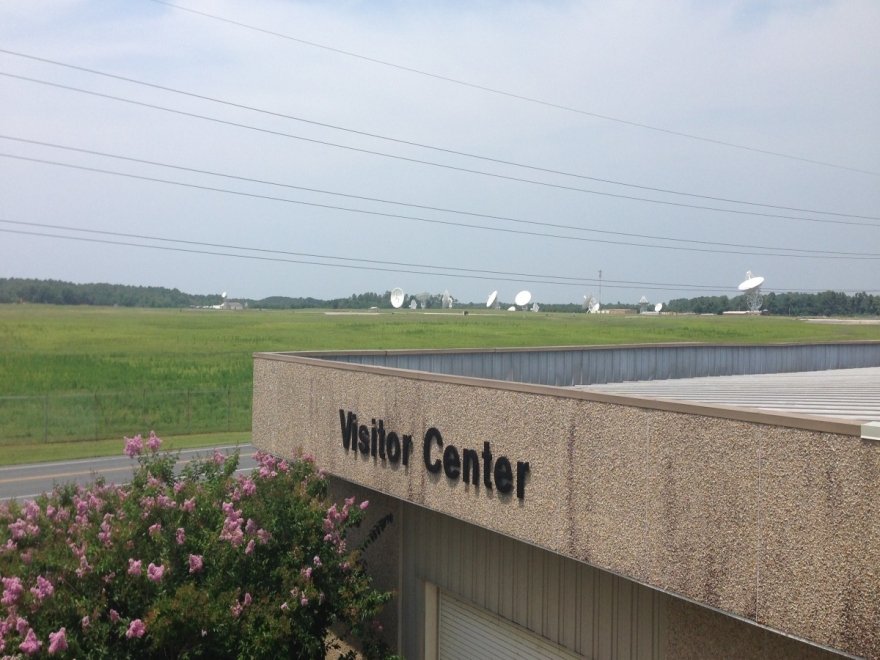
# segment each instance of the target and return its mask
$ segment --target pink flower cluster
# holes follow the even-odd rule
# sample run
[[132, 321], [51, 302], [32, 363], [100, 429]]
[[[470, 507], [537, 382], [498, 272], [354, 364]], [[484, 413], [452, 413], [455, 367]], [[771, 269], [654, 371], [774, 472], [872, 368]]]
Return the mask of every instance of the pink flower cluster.
[[[133, 458], [142, 454], [144, 450], [145, 443], [141, 435], [138, 434], [131, 438], [124, 437], [125, 446], [124, 447], [124, 453], [130, 457]], [[157, 453], [163, 441], [156, 435], [154, 431], [151, 431], [149, 437], [146, 442], [146, 446], [149, 451], [153, 453]]]

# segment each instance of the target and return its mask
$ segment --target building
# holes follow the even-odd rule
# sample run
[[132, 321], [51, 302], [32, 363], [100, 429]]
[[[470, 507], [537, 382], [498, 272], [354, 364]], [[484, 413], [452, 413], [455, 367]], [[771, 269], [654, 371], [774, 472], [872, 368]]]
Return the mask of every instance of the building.
[[[341, 493], [370, 498], [373, 515], [393, 514], [394, 522], [370, 552], [370, 566], [397, 594], [386, 629], [406, 658], [540, 657], [643, 658], [824, 658], [848, 656], [880, 658], [880, 443], [871, 421], [880, 418], [880, 341], [839, 344], [748, 346], [685, 345], [450, 351], [255, 354], [253, 444], [282, 456], [307, 451], [333, 476]], [[690, 379], [740, 374], [746, 380], [725, 391]], [[782, 373], [800, 373], [800, 396], [785, 398], [794, 386], [768, 383]]]

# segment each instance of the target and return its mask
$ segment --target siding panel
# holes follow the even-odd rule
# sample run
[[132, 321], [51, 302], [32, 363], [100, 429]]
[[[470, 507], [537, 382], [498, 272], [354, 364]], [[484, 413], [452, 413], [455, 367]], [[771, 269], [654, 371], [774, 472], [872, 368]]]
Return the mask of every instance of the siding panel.
[[[665, 622], [665, 597], [649, 589], [584, 564], [412, 505], [403, 504], [403, 582], [401, 586], [401, 625], [410, 630], [424, 626], [424, 582], [436, 584], [456, 598], [491, 612], [587, 658], [661, 658], [662, 646], [658, 641], [665, 632], [659, 629]], [[408, 647], [401, 649], [406, 658], [421, 658], [424, 650], [410, 639], [423, 639], [422, 635], [409, 635]]]

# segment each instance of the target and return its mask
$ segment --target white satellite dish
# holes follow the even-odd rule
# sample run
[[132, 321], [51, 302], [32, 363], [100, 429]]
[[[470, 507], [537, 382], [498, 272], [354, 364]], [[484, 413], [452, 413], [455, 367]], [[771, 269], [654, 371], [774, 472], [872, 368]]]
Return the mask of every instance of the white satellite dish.
[[442, 308], [451, 308], [452, 306], [453, 300], [448, 290], [444, 290], [442, 297]]
[[663, 306], [663, 303], [657, 303], [654, 307], [654, 311], [658, 313], [662, 310]]
[[393, 308], [397, 309], [401, 308], [404, 302], [405, 295], [403, 290], [398, 287], [392, 290], [390, 296], [390, 301]]
[[498, 291], [496, 290], [489, 294], [486, 304], [486, 308], [491, 308], [495, 303], [497, 299], [498, 295]]
[[507, 308], [507, 311], [512, 312], [510, 311], [514, 312], [517, 310], [516, 306], [511, 306]]
[[761, 276], [753, 276], [752, 271], [747, 271], [745, 280], [738, 285], [738, 290], [745, 294], [746, 302], [749, 312], [754, 313], [759, 313], [763, 300], [760, 288], [766, 279]]
[[738, 290], [744, 292], [755, 289], [761, 286], [766, 279], [762, 276], [752, 276], [751, 271], [747, 271], [747, 279], [738, 285]]
[[522, 290], [516, 294], [514, 302], [517, 306], [524, 307], [530, 302], [532, 295], [528, 290]]
[[531, 311], [534, 312], [538, 312], [540, 308], [540, 307], [537, 302], [536, 302], [532, 304]]
[[599, 302], [593, 302], [590, 306], [589, 311], [594, 314], [599, 312], [600, 308], [600, 306]]
[[224, 290], [221, 294], [221, 298], [225, 300], [227, 297], [227, 292], [225, 291]]
[[418, 303], [415, 297], [411, 299], [411, 301], [409, 307], [412, 311], [418, 308]]

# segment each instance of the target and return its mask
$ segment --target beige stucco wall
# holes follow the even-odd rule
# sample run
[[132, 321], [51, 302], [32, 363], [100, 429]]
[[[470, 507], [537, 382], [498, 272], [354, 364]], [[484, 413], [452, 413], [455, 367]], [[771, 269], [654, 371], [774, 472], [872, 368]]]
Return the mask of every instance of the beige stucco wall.
[[[443, 377], [417, 376], [300, 359], [259, 357], [255, 361], [253, 435], [256, 446], [280, 454], [291, 454], [297, 447], [315, 455], [318, 465], [345, 479], [517, 538], [792, 635], [858, 655], [880, 658], [880, 447], [851, 436], [685, 412], [621, 405], [596, 396]], [[422, 436], [431, 425], [439, 429], [447, 445], [481, 450], [484, 441], [491, 441], [493, 455], [531, 463], [524, 500], [428, 473], [421, 460]], [[381, 417], [387, 430], [414, 435], [415, 453], [407, 469], [343, 450], [338, 409], [357, 412], [360, 424]]]

